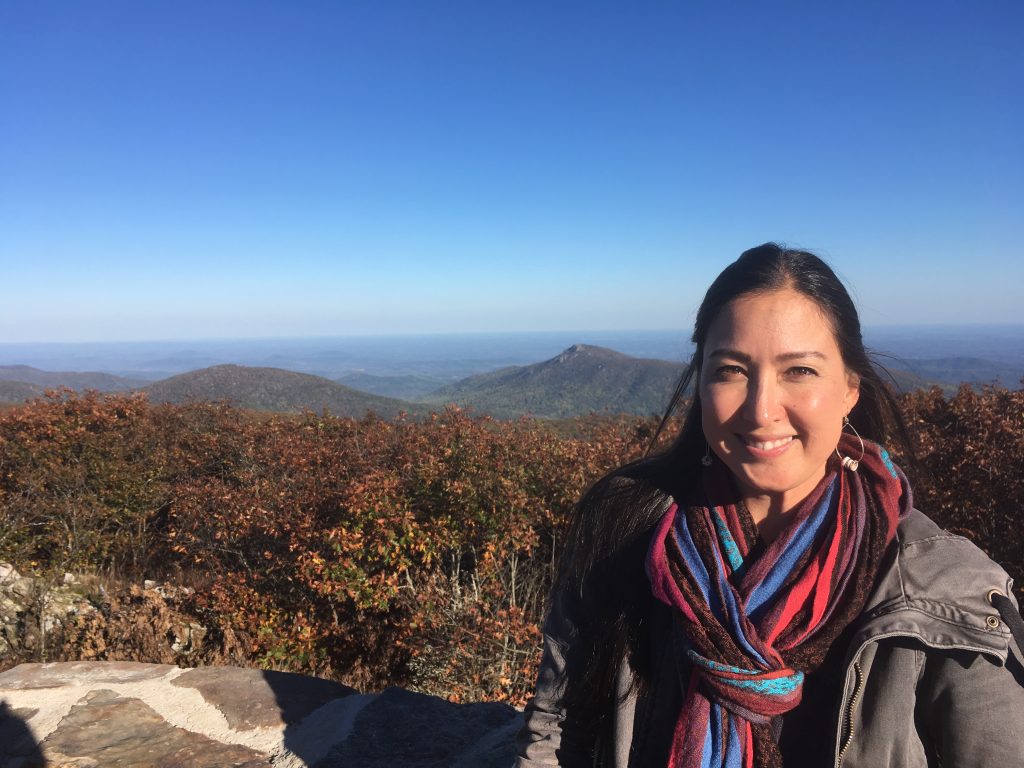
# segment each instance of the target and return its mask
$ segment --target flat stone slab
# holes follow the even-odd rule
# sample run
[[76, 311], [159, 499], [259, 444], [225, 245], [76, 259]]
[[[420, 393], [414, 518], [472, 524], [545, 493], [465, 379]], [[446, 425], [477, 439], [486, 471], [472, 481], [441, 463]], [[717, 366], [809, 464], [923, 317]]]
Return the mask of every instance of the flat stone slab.
[[91, 686], [104, 683], [122, 683], [161, 679], [179, 668], [170, 665], [115, 661], [111, 662], [68, 662], [47, 664], [29, 663], [20, 665], [0, 674], [0, 690], [24, 690], [73, 686]]
[[212, 705], [218, 708], [225, 716], [230, 727], [235, 730], [248, 730], [260, 727], [279, 727], [300, 722], [307, 715], [330, 701], [357, 693], [354, 689], [332, 681], [290, 673], [233, 668], [206, 667], [189, 670], [171, 680], [173, 686], [194, 688]]
[[379, 694], [364, 695], [336, 682], [294, 674], [227, 667], [184, 669], [175, 666], [124, 662], [71, 662], [54, 664], [25, 664], [0, 674], [0, 768], [143, 766], [166, 768], [202, 768], [218, 766], [293, 768], [362, 768], [404, 766], [415, 768], [505, 768], [513, 762], [513, 740], [519, 725], [519, 713], [504, 704], [452, 704], [437, 698], [393, 688]]
[[196, 766], [235, 766], [239, 768], [270, 768], [269, 754], [234, 744], [226, 744], [188, 730], [170, 725], [155, 711], [138, 699], [122, 697], [111, 691], [91, 691], [64, 717], [57, 729], [42, 742], [41, 750], [52, 762], [63, 764], [84, 758], [106, 768], [136, 768], [150, 765], [165, 768], [192, 768]]

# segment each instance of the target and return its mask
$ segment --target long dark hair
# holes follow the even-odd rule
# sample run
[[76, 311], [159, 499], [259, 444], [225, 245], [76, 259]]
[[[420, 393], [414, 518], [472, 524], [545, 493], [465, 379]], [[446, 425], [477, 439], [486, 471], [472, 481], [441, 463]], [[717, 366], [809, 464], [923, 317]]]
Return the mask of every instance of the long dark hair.
[[566, 670], [567, 682], [563, 701], [572, 722], [579, 722], [583, 730], [605, 731], [600, 722], [614, 701], [618, 669], [626, 658], [633, 670], [634, 689], [647, 685], [651, 661], [649, 657], [651, 615], [665, 609], [652, 599], [644, 570], [644, 555], [652, 526], [665, 509], [664, 499], [670, 496], [684, 503], [694, 488], [706, 446], [702, 429], [699, 386], [705, 343], [711, 326], [723, 308], [739, 297], [789, 288], [814, 301], [829, 320], [847, 370], [860, 378], [860, 396], [849, 418], [862, 436], [887, 446], [894, 439], [906, 456], [914, 457], [911, 442], [894, 393], [864, 346], [858, 313], [847, 291], [830, 267], [815, 254], [767, 243], [746, 251], [713, 281], [698, 309], [692, 339], [696, 349], [676, 388], [658, 430], [659, 435], [677, 411], [686, 408], [680, 432], [668, 449], [621, 468], [595, 483], [578, 504], [572, 518], [553, 595], [558, 612], [567, 614], [574, 628], [575, 646]]

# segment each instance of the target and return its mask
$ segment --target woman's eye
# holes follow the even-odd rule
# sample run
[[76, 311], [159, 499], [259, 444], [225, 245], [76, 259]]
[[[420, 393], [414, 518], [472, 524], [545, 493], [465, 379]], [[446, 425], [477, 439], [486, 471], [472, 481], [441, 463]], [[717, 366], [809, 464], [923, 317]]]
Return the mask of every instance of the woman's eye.
[[727, 380], [742, 376], [745, 372], [741, 367], [734, 365], [725, 365], [718, 367], [715, 371], [715, 377], [719, 380]]
[[818, 376], [817, 371], [812, 368], [804, 366], [796, 366], [788, 370], [788, 373], [792, 376], [796, 377], [813, 376]]

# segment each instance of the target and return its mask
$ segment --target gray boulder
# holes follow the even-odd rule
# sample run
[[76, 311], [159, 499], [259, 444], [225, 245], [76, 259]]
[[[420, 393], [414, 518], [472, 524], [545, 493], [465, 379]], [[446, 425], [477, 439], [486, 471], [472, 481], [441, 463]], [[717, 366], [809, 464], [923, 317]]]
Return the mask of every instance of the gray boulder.
[[0, 674], [0, 768], [72, 766], [191, 768], [227, 766], [246, 768], [342, 768], [409, 766], [413, 768], [505, 768], [513, 763], [513, 742], [520, 715], [510, 706], [495, 703], [453, 704], [434, 697], [393, 688], [378, 694], [361, 694], [339, 683], [295, 674], [226, 667], [186, 669], [175, 666], [126, 662], [68, 662], [52, 664], [24, 664]]

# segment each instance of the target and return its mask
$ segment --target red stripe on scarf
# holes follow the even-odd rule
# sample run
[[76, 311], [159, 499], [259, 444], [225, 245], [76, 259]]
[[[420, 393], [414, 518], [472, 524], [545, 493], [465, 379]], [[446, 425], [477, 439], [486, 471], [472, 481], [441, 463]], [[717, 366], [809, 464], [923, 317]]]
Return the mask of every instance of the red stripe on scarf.
[[[767, 639], [768, 644], [774, 645], [780, 634], [790, 627], [791, 620], [811, 601], [811, 614], [803, 629], [781, 646], [779, 650], [787, 650], [803, 641], [824, 615], [832, 598], [835, 581], [835, 568], [839, 555], [845, 530], [844, 521], [849, 513], [850, 506], [840, 495], [835, 521], [835, 527], [826, 550], [819, 550], [802, 575], [792, 586], [778, 619]], [[840, 494], [844, 492], [845, 478], [840, 474]]]
[[841, 542], [845, 534], [844, 524], [851, 513], [851, 508], [846, 487], [847, 481], [844, 474], [840, 473], [840, 492], [839, 503], [835, 520], [835, 533], [832, 539], [822, 571], [822, 575], [815, 590], [810, 626], [816, 626], [826, 611], [831, 597], [833, 586], [832, 580], [835, 574], [841, 546]]

